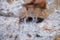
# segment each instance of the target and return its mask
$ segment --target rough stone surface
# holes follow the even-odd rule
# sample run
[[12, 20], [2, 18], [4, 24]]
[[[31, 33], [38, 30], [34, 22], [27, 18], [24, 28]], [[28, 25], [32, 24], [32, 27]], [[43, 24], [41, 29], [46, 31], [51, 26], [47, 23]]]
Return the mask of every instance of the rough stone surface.
[[[56, 6], [54, 0], [47, 0], [47, 14], [50, 14], [48, 17], [45, 18], [45, 20], [42, 22], [41, 23], [38, 23], [38, 24], [34, 22], [26, 23], [26, 20], [25, 19], [23, 23], [19, 23], [19, 17], [16, 17], [16, 16], [19, 16], [19, 12], [18, 11], [22, 11], [20, 10], [21, 9], [21, 7], [23, 8], [20, 1], [14, 1], [13, 4], [10, 5], [6, 2], [6, 0], [0, 0], [0, 40], [53, 40], [54, 37], [55, 35], [60, 32], [60, 8], [57, 7], [57, 5]], [[56, 30], [43, 30], [42, 27], [46, 26], [50, 28], [55, 28]], [[13, 15], [11, 16], [11, 15]], [[21, 6], [21, 7], [20, 6]], [[10, 13], [9, 12], [10, 12]], [[21, 13], [21, 12], [20, 12]], [[8, 14], [9, 13], [9, 14]]]

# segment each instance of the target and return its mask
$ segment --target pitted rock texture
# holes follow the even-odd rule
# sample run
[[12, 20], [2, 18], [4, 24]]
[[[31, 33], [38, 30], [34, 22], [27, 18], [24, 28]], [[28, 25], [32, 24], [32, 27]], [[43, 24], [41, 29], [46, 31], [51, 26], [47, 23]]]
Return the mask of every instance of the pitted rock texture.
[[[60, 8], [59, 7], [57, 7], [57, 5], [55, 4], [55, 2], [54, 2], [55, 0], [46, 0], [47, 1], [47, 14], [50, 14], [47, 18], [45, 18], [45, 20], [42, 22], [41, 23], [38, 23], [38, 24], [34, 22], [30, 22], [30, 23], [29, 22], [27, 23], [25, 19], [23, 23], [19, 23], [19, 21], [20, 20], [18, 16], [22, 16], [18, 14], [21, 13], [20, 11], [23, 11], [23, 7], [22, 8], [21, 1], [14, 1], [13, 4], [9, 4], [6, 2], [6, 0], [0, 0], [0, 40], [53, 40], [53, 39], [58, 32], [60, 32]], [[56, 30], [44, 30], [44, 29], [42, 29], [42, 27], [47, 26], [48, 28], [55, 28]], [[21, 6], [21, 7], [20, 6]], [[19, 11], [19, 12], [18, 12]]]

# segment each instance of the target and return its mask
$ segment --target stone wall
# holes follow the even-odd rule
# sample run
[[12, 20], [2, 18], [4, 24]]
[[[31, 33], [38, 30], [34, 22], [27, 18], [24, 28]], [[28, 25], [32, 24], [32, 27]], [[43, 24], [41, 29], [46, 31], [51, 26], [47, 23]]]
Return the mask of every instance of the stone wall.
[[[7, 1], [5, 0], [0, 0], [0, 40], [53, 40], [56, 34], [59, 33], [60, 35], [60, 10], [59, 3], [55, 3], [59, 1], [60, 3], [60, 0], [55, 0], [57, 1], [53, 0], [46, 0], [47, 8], [45, 11], [46, 11], [46, 17], [43, 22], [37, 24], [34, 20], [34, 22], [27, 22], [26, 24], [26, 20], [23, 22], [19, 22], [20, 20], [19, 21], [19, 16], [22, 16], [18, 14], [22, 13], [19, 11], [24, 11], [20, 8], [24, 8], [21, 6], [21, 2], [18, 0], [19, 1], [15, 1], [11, 4], [7, 3]], [[55, 29], [56, 30], [51, 30], [43, 29], [41, 28], [46, 27]], [[48, 15], [49, 15], [49, 16], [48, 17]]]

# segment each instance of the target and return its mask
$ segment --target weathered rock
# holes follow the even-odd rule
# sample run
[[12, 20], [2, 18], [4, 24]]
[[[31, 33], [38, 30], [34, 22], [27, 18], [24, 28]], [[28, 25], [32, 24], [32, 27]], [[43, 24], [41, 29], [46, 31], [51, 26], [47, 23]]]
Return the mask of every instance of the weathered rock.
[[[21, 23], [19, 24], [19, 17], [16, 17], [16, 16], [20, 16], [22, 18], [26, 16], [21, 16], [25, 14], [22, 14], [20, 11], [23, 11], [23, 9], [20, 10], [20, 2], [19, 2], [20, 0], [19, 1], [16, 1], [16, 2], [14, 1], [14, 3], [10, 5], [10, 4], [7, 3], [6, 2], [5, 0], [0, 0], [0, 8], [1, 10], [0, 10], [0, 40], [53, 40], [54, 37], [55, 37], [56, 33], [58, 33], [58, 31], [60, 31], [60, 9], [59, 9], [60, 8], [55, 6], [56, 4], [55, 4], [54, 0], [47, 0], [47, 9], [43, 11], [46, 11], [46, 16], [42, 17], [46, 19], [42, 23], [38, 23], [39, 24], [31, 22], [30, 23]], [[43, 28], [43, 26], [45, 27], [46, 25], [48, 28], [55, 28], [56, 30], [44, 30], [42, 29]], [[19, 15], [20, 12], [22, 15]], [[33, 14], [32, 16], [34, 15], [35, 16], [35, 14]], [[31, 15], [28, 15], [31, 16]], [[29, 10], [29, 11], [31, 11]], [[13, 16], [13, 15], [15, 15]], [[12, 16], [10, 17], [10, 16]], [[2, 5], [2, 6], [1, 6]], [[18, 7], [17, 6], [18, 6]], [[57, 8], [57, 9], [56, 9]], [[30, 13], [29, 13], [30, 14]], [[41, 17], [41, 16], [40, 16]], [[36, 35], [37, 34], [37, 35]], [[37, 36], [37, 37], [36, 36]]]

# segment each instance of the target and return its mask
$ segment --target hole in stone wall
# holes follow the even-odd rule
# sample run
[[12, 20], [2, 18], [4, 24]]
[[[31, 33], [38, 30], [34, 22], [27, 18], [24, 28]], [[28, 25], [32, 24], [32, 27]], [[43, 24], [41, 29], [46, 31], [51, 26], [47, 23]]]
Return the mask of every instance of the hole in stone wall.
[[37, 23], [39, 23], [43, 21], [45, 19], [43, 18], [37, 18], [36, 24]]
[[36, 37], [40, 37], [40, 35], [38, 34], [36, 34]]
[[33, 18], [31, 17], [27, 17], [29, 18], [25, 20], [28, 22], [32, 22], [33, 20]]

